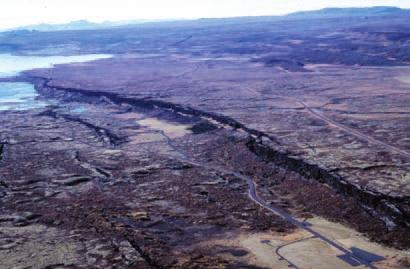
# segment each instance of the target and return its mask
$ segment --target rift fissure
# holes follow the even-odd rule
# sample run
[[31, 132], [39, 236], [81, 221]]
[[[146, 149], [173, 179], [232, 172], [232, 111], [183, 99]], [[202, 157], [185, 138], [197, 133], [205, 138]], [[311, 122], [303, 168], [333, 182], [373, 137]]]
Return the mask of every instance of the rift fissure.
[[[27, 79], [35, 84], [38, 91], [43, 94], [54, 97], [58, 97], [69, 100], [94, 101], [101, 101], [101, 98], [105, 98], [116, 104], [127, 104], [132, 106], [150, 109], [158, 108], [169, 109], [175, 112], [193, 116], [203, 117], [211, 119], [223, 125], [226, 125], [236, 129], [241, 129], [251, 135], [247, 144], [248, 149], [264, 160], [285, 167], [306, 177], [329, 185], [334, 189], [347, 196], [353, 197], [365, 206], [371, 208], [376, 215], [386, 217], [396, 225], [405, 227], [409, 225], [408, 221], [404, 212], [399, 209], [398, 204], [406, 202], [407, 197], [394, 197], [373, 191], [367, 190], [357, 185], [350, 183], [341, 176], [335, 172], [322, 167], [316, 164], [312, 164], [301, 158], [294, 156], [289, 152], [280, 148], [280, 143], [274, 138], [261, 131], [250, 128], [239, 122], [231, 118], [226, 116], [199, 110], [194, 108], [168, 102], [147, 98], [138, 99], [122, 96], [118, 94], [99, 91], [91, 91], [83, 89], [60, 87], [62, 86], [49, 85], [50, 79], [39, 77], [30, 77]], [[114, 144], [121, 140], [119, 137], [114, 136]], [[58, 94], [64, 92], [63, 96]]]

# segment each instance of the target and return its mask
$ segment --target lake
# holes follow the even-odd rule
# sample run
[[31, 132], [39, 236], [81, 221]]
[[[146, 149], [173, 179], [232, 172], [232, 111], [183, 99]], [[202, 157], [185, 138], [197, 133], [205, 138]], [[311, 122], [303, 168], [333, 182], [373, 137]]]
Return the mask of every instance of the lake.
[[[49, 68], [57, 64], [78, 63], [91, 61], [100, 59], [104, 59], [112, 57], [111, 55], [101, 54], [80, 55], [72, 56], [18, 56], [7, 54], [0, 54], [0, 78], [15, 76], [20, 72], [38, 68]], [[0, 110], [23, 110], [36, 108], [45, 106], [48, 103], [36, 100], [37, 95], [38, 95], [34, 88], [34, 86], [28, 83], [14, 82], [0, 82]]]

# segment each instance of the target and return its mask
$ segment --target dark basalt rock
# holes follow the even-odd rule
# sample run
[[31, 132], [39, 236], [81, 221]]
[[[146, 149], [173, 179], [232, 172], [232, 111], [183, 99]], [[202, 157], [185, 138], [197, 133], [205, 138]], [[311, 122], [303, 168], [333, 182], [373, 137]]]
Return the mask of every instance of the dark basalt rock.
[[75, 177], [71, 178], [61, 181], [64, 185], [69, 186], [75, 186], [82, 183], [85, 183], [91, 180], [89, 177]]
[[353, 197], [365, 205], [371, 208], [381, 215], [386, 217], [391, 220], [397, 225], [407, 227], [410, 225], [408, 216], [408, 212], [400, 210], [398, 207], [402, 204], [408, 203], [410, 197], [398, 197], [388, 196], [377, 192], [364, 189], [359, 186], [351, 184], [345, 180], [338, 174], [317, 165], [308, 163], [302, 159], [288, 154], [263, 143], [262, 140], [250, 138], [247, 145], [250, 150], [265, 160], [283, 166], [304, 176], [330, 185], [339, 192], [347, 196]]
[[[67, 96], [68, 93], [71, 98], [90, 98], [98, 101], [101, 97], [108, 98], [112, 103], [121, 104], [125, 103], [133, 106], [151, 108], [159, 107], [188, 115], [206, 117], [210, 118], [222, 124], [230, 126], [236, 129], [241, 129], [251, 135], [261, 138], [259, 139], [250, 138], [247, 145], [250, 150], [267, 161], [273, 162], [278, 165], [285, 167], [306, 177], [314, 179], [320, 182], [328, 184], [341, 193], [347, 196], [351, 196], [370, 208], [379, 215], [385, 216], [397, 225], [408, 227], [410, 223], [407, 217], [408, 213], [401, 211], [400, 205], [409, 201], [409, 197], [395, 197], [364, 189], [359, 186], [351, 184], [336, 173], [326, 169], [316, 164], [312, 164], [301, 158], [293, 156], [288, 152], [278, 148], [279, 142], [274, 138], [258, 130], [249, 128], [243, 124], [227, 116], [206, 112], [189, 107], [153, 99], [138, 99], [126, 97], [110, 92], [101, 92], [89, 91], [81, 89], [66, 88], [62, 87], [48, 86], [49, 80], [44, 78], [33, 77], [26, 78], [36, 82], [36, 87], [39, 91], [52, 96], [62, 94]], [[265, 145], [262, 141], [266, 141]]]
[[189, 129], [195, 134], [199, 134], [211, 131], [217, 129], [218, 127], [206, 121], [204, 121], [196, 124], [190, 128]]

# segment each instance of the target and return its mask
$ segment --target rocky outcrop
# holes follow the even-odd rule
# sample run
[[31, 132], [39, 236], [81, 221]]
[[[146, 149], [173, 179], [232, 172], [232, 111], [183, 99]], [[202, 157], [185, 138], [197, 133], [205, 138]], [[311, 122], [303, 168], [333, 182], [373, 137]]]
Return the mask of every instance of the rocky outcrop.
[[0, 143], [0, 162], [3, 158], [5, 145], [7, 143], [1, 142]]
[[115, 134], [108, 129], [91, 123], [79, 117], [74, 116], [65, 114], [60, 114], [52, 110], [48, 110], [43, 112], [39, 115], [46, 116], [47, 116], [55, 118], [62, 118], [68, 121], [71, 121], [79, 123], [95, 131], [96, 134], [101, 137], [105, 140], [111, 145], [116, 146], [124, 142], [124, 139]]
[[57, 98], [70, 101], [93, 102], [105, 102], [119, 104], [127, 104], [131, 106], [153, 109], [157, 107], [192, 116], [204, 117], [215, 121], [224, 126], [229, 126], [236, 129], [241, 129], [249, 134], [250, 138], [247, 144], [249, 149], [264, 160], [285, 167], [306, 177], [329, 185], [339, 192], [356, 199], [373, 214], [384, 220], [387, 226], [409, 226], [409, 212], [405, 209], [409, 207], [409, 197], [397, 197], [391, 196], [353, 184], [338, 174], [336, 172], [316, 164], [311, 163], [302, 158], [294, 156], [283, 148], [277, 140], [265, 133], [258, 130], [249, 128], [243, 124], [229, 117], [209, 112], [202, 111], [191, 107], [148, 98], [137, 99], [132, 97], [124, 96], [115, 93], [100, 91], [94, 91], [50, 85], [50, 80], [38, 77], [29, 77], [28, 80], [36, 85], [36, 89], [42, 94], [48, 97]]
[[209, 118], [223, 125], [226, 125], [236, 129], [241, 129], [254, 136], [265, 136], [276, 143], [280, 144], [276, 139], [258, 130], [250, 128], [239, 122], [229, 117], [215, 113], [198, 110], [191, 107], [149, 98], [141, 98], [139, 99], [132, 97], [123, 96], [115, 93], [102, 91], [93, 91], [81, 89], [61, 87], [62, 86], [49, 85], [50, 81], [49, 79], [38, 77], [28, 77], [26, 79], [33, 83], [38, 91], [42, 94], [48, 97], [72, 101], [87, 102], [102, 102], [120, 104], [126, 104], [137, 107], [150, 109], [154, 109], [157, 107], [192, 116], [196, 116], [200, 117]]
[[405, 207], [409, 201], [408, 197], [396, 197], [390, 196], [371, 190], [365, 189], [348, 181], [338, 174], [316, 164], [312, 164], [301, 158], [289, 154], [279, 149], [276, 145], [265, 138], [261, 137], [256, 139], [251, 138], [247, 144], [248, 148], [257, 155], [266, 161], [272, 162], [302, 175], [307, 178], [310, 178], [329, 185], [341, 193], [348, 196], [353, 197], [362, 203], [366, 207], [372, 210], [372, 213], [377, 215], [384, 220], [387, 225], [392, 225], [409, 226], [409, 212], [405, 211]]

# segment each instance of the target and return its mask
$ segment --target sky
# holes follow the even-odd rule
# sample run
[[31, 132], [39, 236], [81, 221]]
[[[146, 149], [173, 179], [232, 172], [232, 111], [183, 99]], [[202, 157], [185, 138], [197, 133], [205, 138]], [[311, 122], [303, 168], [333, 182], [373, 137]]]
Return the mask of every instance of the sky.
[[77, 20], [88, 20], [94, 22], [131, 20], [148, 19], [152, 20], [175, 19], [186, 19], [245, 16], [270, 15], [280, 15], [303, 10], [313, 10], [328, 7], [341, 7], [386, 6], [396, 6], [404, 8], [410, 8], [410, 0], [0, 0], [0, 29], [43, 23], [65, 23]]

